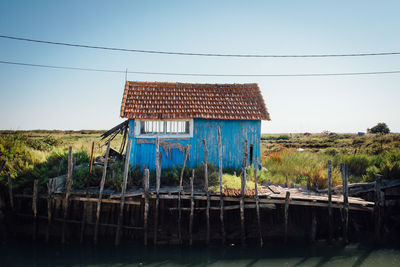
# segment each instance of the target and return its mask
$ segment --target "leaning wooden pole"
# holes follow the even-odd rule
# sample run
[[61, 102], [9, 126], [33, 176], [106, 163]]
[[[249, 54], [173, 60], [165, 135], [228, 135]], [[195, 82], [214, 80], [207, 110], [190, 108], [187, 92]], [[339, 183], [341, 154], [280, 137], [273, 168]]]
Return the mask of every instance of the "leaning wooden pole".
[[221, 132], [221, 127], [219, 126], [217, 127], [218, 141], [218, 147], [219, 167], [219, 172], [220, 192], [220, 215], [221, 229], [222, 243], [225, 244], [226, 240], [226, 236], [224, 224], [224, 203], [223, 196], [222, 179], [223, 173], [222, 168], [222, 151]]
[[115, 238], [115, 245], [117, 246], [120, 244], [121, 230], [122, 225], [124, 216], [123, 216], [125, 201], [125, 197], [127, 185], [127, 181], [129, 172], [129, 165], [130, 153], [132, 140], [131, 138], [128, 142], [126, 150], [125, 158], [124, 171], [122, 187], [120, 204], [120, 208], [116, 233]]
[[382, 203], [381, 196], [381, 189], [382, 177], [381, 175], [377, 175], [376, 177], [375, 188], [375, 196], [374, 215], [375, 237], [375, 239], [378, 241], [382, 240], [381, 239], [381, 224], [382, 226], [381, 219], [381, 201]]
[[[85, 226], [87, 214], [87, 210], [89, 203], [85, 201], [84, 204], [82, 215], [81, 227], [80, 238], [80, 243], [83, 243], [84, 237]], [[89, 168], [87, 181], [86, 186], [86, 191], [85, 195], [87, 199], [89, 195], [90, 177], [92, 169], [93, 162], [94, 148], [94, 140], [92, 143], [90, 160], [89, 164]]]
[[193, 243], [193, 239], [192, 232], [193, 228], [194, 210], [195, 206], [194, 195], [194, 184], [193, 186], [195, 171], [196, 170], [192, 169], [192, 175], [190, 178], [190, 184], [191, 202], [190, 211], [189, 230], [189, 245], [191, 246]]
[[258, 190], [258, 183], [257, 170], [258, 166], [257, 161], [256, 159], [254, 162], [254, 175], [255, 191], [256, 209], [257, 222], [260, 246], [263, 246], [263, 241], [261, 228], [260, 211], [259, 199]]
[[288, 191], [286, 191], [285, 205], [284, 208], [284, 242], [287, 243], [288, 229], [288, 220], [289, 210], [290, 196], [290, 192]]
[[33, 217], [33, 240], [36, 240], [37, 232], [37, 214], [38, 196], [38, 179], [35, 179], [33, 185], [32, 205]]
[[103, 172], [100, 184], [99, 194], [97, 204], [96, 215], [96, 219], [94, 231], [94, 244], [97, 244], [98, 240], [98, 238], [97, 240], [100, 217], [101, 209], [102, 199], [105, 181], [106, 179], [108, 162], [109, 160], [109, 156], [110, 144], [111, 140], [108, 140], [106, 152], [104, 165]]
[[328, 222], [329, 232], [329, 236], [328, 238], [329, 242], [332, 242], [333, 233], [333, 229], [332, 206], [332, 163], [330, 159], [328, 162]]
[[49, 179], [48, 183], [47, 184], [48, 193], [47, 200], [47, 209], [48, 221], [46, 235], [46, 243], [50, 242], [49, 241], [51, 227], [52, 217], [53, 198], [53, 187], [54, 179]]
[[248, 143], [247, 138], [245, 141], [243, 158], [242, 165], [241, 184], [241, 188], [240, 209], [241, 229], [241, 237], [242, 245], [244, 246], [246, 242], [245, 225], [245, 205], [244, 201], [246, 190], [246, 186], [247, 156], [247, 149]]
[[204, 176], [205, 180], [204, 183], [204, 189], [206, 193], [207, 200], [206, 213], [206, 244], [209, 244], [210, 240], [210, 195], [208, 185], [208, 150], [206, 145], [206, 141], [207, 140], [203, 139], [204, 151]]
[[144, 209], [144, 245], [147, 246], [148, 240], [148, 221], [149, 203], [149, 169], [144, 169], [144, 180], [143, 184], [144, 188], [144, 198], [145, 202]]
[[62, 244], [66, 243], [65, 242], [66, 228], [66, 221], [68, 214], [68, 210], [70, 193], [72, 185], [72, 179], [73, 163], [73, 159], [72, 148], [70, 145], [69, 149], [68, 160], [68, 167], [66, 180], [65, 184], [65, 188], [66, 192], [65, 191], [64, 208], [63, 224], [62, 229]]
[[12, 179], [10, 173], [8, 176], [8, 185], [9, 199], [11, 211], [14, 211], [14, 205], [13, 188], [13, 184]]
[[190, 153], [190, 150], [191, 146], [189, 143], [186, 148], [185, 156], [182, 169], [180, 175], [179, 185], [178, 198], [178, 237], [179, 243], [182, 243], [181, 224], [181, 215], [182, 217], [181, 210], [181, 200], [183, 180], [183, 176], [187, 159]]
[[345, 243], [347, 244], [348, 242], [348, 231], [349, 211], [348, 192], [348, 175], [346, 163], [342, 165], [343, 193], [343, 197], [344, 213], [344, 217], [343, 234], [343, 238]]
[[156, 177], [156, 200], [155, 207], [154, 226], [154, 244], [158, 243], [157, 242], [158, 230], [158, 223], [159, 203], [159, 195], [161, 171], [161, 157], [159, 149], [160, 141], [158, 137], [156, 140], [156, 153], [155, 157]]

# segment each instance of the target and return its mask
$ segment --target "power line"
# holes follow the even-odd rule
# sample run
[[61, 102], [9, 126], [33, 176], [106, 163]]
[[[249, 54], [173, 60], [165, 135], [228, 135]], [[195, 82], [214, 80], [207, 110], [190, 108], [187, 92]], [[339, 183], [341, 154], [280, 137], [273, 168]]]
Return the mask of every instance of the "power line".
[[307, 73], [285, 74], [222, 74], [200, 73], [184, 73], [162, 72], [131, 71], [121, 70], [101, 69], [91, 68], [73, 67], [63, 66], [47, 65], [26, 63], [6, 61], [0, 61], [0, 64], [16, 65], [21, 66], [37, 67], [55, 69], [61, 69], [83, 71], [115, 73], [143, 74], [146, 75], [157, 75], [180, 76], [209, 77], [306, 77], [329, 76], [347, 76], [370, 75], [395, 74], [400, 74], [400, 70], [388, 71], [361, 72], [355, 72], [333, 73]]
[[229, 57], [252, 58], [314, 58], [337, 57], [354, 57], [375, 56], [379, 56], [400, 55], [400, 52], [387, 52], [365, 53], [334, 54], [318, 54], [278, 55], [246, 54], [229, 54], [207, 53], [182, 52], [164, 51], [134, 49], [111, 47], [97, 46], [72, 43], [50, 41], [44, 40], [31, 39], [27, 38], [3, 35], [0, 35], [0, 38], [14, 40], [31, 42], [44, 44], [57, 45], [82, 48], [95, 49], [129, 52], [141, 53], [158, 54], [170, 55], [191, 56], [219, 57]]

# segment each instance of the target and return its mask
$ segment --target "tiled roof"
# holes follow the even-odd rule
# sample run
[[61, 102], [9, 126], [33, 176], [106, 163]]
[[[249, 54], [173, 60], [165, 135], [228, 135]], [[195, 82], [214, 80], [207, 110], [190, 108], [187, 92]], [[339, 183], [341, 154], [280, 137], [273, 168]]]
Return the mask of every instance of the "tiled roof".
[[201, 84], [179, 83], [151, 82], [135, 82], [127, 81], [125, 87], [121, 108], [121, 117], [132, 119], [178, 119], [197, 118], [212, 119], [235, 120], [270, 120], [269, 114], [267, 110], [259, 88], [257, 84]]

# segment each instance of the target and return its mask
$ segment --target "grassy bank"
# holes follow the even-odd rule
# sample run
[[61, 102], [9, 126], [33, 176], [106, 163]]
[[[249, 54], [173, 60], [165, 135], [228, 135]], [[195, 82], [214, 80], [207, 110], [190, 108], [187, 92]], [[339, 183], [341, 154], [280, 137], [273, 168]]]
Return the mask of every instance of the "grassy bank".
[[[400, 178], [400, 134], [358, 136], [349, 134], [317, 134], [313, 135], [293, 134], [262, 135], [262, 170], [258, 172], [258, 179], [260, 183], [265, 183], [269, 180], [274, 183], [284, 184], [287, 176], [290, 181], [297, 185], [306, 185], [309, 176], [313, 187], [325, 188], [327, 183], [327, 166], [328, 160], [332, 160], [333, 170], [333, 182], [335, 186], [341, 183], [340, 174], [340, 163], [347, 163], [350, 175], [350, 182], [373, 181], [377, 173], [383, 175], [385, 179], [391, 179]], [[46, 190], [45, 185], [49, 179], [66, 173], [68, 147], [72, 145], [76, 164], [83, 166], [74, 171], [73, 188], [84, 188], [86, 183], [91, 145], [95, 141], [94, 157], [103, 155], [105, 151], [105, 141], [101, 141], [100, 136], [104, 131], [1, 131], [0, 136], [0, 163], [5, 161], [5, 165], [0, 175], [0, 185], [5, 186], [9, 175], [14, 179], [15, 189], [22, 191], [30, 191], [33, 180], [38, 178], [42, 190]], [[107, 179], [106, 187], [119, 191], [121, 184], [123, 167], [121, 162], [116, 162], [111, 164]], [[240, 170], [232, 170], [225, 169], [223, 179], [225, 188], [240, 189]], [[164, 184], [177, 185], [179, 181], [180, 171], [180, 165], [168, 170], [163, 170], [161, 178]], [[209, 183], [215, 191], [219, 190], [219, 180], [217, 167], [209, 166]], [[142, 176], [139, 168], [134, 168], [130, 174], [129, 181], [130, 185], [139, 184]], [[98, 186], [103, 167], [94, 167], [91, 177], [91, 185]], [[204, 181], [203, 172], [203, 167], [199, 166], [196, 170], [196, 184], [201, 187]], [[252, 167], [247, 171], [250, 178], [247, 188], [254, 188], [254, 175]], [[122, 136], [118, 135], [111, 145], [115, 150], [120, 147]], [[184, 176], [184, 183], [188, 183], [191, 172], [187, 167]], [[155, 173], [151, 172], [151, 180], [155, 178]], [[237, 176], [232, 175], [236, 172]]]

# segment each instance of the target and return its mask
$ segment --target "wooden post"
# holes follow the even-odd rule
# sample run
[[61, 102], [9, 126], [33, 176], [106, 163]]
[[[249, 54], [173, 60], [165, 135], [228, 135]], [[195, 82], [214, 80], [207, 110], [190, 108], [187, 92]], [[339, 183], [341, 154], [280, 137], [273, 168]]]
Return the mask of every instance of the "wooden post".
[[37, 228], [37, 211], [38, 193], [38, 179], [35, 179], [33, 185], [32, 205], [33, 217], [34, 222], [33, 223], [33, 240], [36, 240]]
[[256, 211], [258, 227], [259, 236], [260, 246], [263, 246], [263, 241], [261, 227], [259, 203], [258, 188], [257, 168], [258, 167], [257, 163], [257, 159], [255, 159], [254, 164], [254, 177], [255, 189], [256, 207]]
[[8, 182], [9, 196], [10, 206], [12, 211], [14, 211], [14, 205], [13, 190], [12, 179], [10, 173], [8, 176]]
[[94, 231], [94, 244], [96, 245], [98, 240], [97, 240], [99, 224], [101, 210], [102, 198], [104, 187], [107, 172], [107, 168], [109, 159], [109, 154], [110, 144], [111, 140], [109, 138], [107, 145], [107, 146], [104, 165], [102, 177], [100, 184], [100, 188], [98, 200], [97, 204], [96, 215], [96, 219]]
[[286, 175], [286, 179], [285, 186], [287, 189], [289, 187], [288, 176], [289, 175]]
[[[82, 215], [81, 227], [80, 238], [80, 243], [83, 243], [85, 227], [86, 218], [88, 202], [85, 201], [83, 205], [84, 205]], [[90, 177], [92, 169], [93, 160], [94, 148], [94, 142], [93, 140], [92, 144], [90, 160], [89, 167], [88, 176], [86, 186], [86, 197], [87, 199], [89, 195]]]
[[332, 163], [330, 159], [328, 162], [328, 217], [329, 235], [329, 239], [328, 237], [329, 242], [332, 242], [333, 232], [332, 212]]
[[375, 227], [375, 237], [377, 241], [380, 241], [381, 239], [381, 191], [382, 175], [378, 175], [376, 176], [375, 189], [375, 203], [374, 207]]
[[[307, 190], [310, 191], [311, 191], [311, 181], [310, 177], [307, 177]], [[309, 191], [308, 194], [310, 193]]]
[[148, 238], [148, 228], [147, 230], [148, 224], [148, 220], [149, 202], [149, 169], [144, 169], [144, 183], [143, 181], [144, 189], [144, 196], [145, 200], [144, 213], [144, 245], [147, 246]]
[[161, 166], [161, 157], [159, 149], [159, 145], [160, 141], [158, 137], [157, 136], [156, 143], [156, 160], [155, 164], [156, 168], [156, 202], [155, 207], [154, 226], [154, 243], [155, 245], [157, 241], [158, 229], [158, 222], [159, 202], [159, 192], [160, 186]]
[[48, 220], [48, 224], [46, 234], [46, 243], [48, 243], [50, 234], [52, 217], [53, 196], [53, 184], [54, 180], [50, 178], [47, 184], [48, 193], [47, 202], [47, 208]]
[[345, 243], [347, 244], [348, 242], [348, 220], [349, 214], [348, 216], [349, 211], [348, 194], [348, 177], [347, 168], [346, 164], [342, 164], [342, 168], [343, 190], [343, 197], [344, 213], [344, 217], [343, 234], [343, 238]]
[[284, 208], [284, 242], [287, 243], [288, 225], [288, 214], [290, 198], [290, 192], [288, 191], [286, 191], [285, 205]]
[[217, 127], [218, 141], [218, 146], [219, 164], [219, 168], [220, 188], [220, 217], [221, 227], [222, 243], [225, 244], [226, 238], [225, 230], [224, 225], [224, 205], [223, 196], [222, 179], [223, 173], [222, 168], [222, 151], [221, 132], [221, 127], [219, 126]]
[[314, 243], [316, 240], [317, 223], [316, 212], [315, 207], [311, 207], [312, 216], [311, 217], [311, 233], [310, 238], [312, 243]]
[[189, 238], [190, 238], [189, 242], [190, 246], [192, 245], [193, 241], [192, 233], [193, 227], [194, 208], [195, 204], [194, 199], [194, 184], [193, 186], [195, 171], [196, 170], [192, 169], [192, 175], [190, 179], [191, 195], [191, 202], [190, 213], [189, 230]]
[[187, 159], [190, 152], [191, 145], [189, 143], [186, 148], [184, 161], [182, 169], [180, 175], [179, 187], [178, 196], [178, 237], [179, 243], [182, 243], [181, 228], [181, 199], [183, 180], [183, 176]]
[[207, 198], [206, 217], [206, 244], [209, 244], [210, 240], [210, 219], [209, 221], [210, 213], [210, 195], [208, 187], [208, 150], [206, 145], [206, 141], [207, 140], [203, 139], [204, 151], [205, 151], [204, 160], [204, 176], [205, 180], [204, 189], [206, 193]]
[[246, 242], [245, 225], [245, 215], [244, 211], [245, 211], [244, 205], [244, 201], [246, 190], [246, 179], [247, 159], [247, 147], [248, 143], [247, 138], [245, 141], [243, 158], [242, 165], [241, 185], [241, 189], [240, 208], [241, 230], [241, 237], [242, 245], [244, 246]]
[[125, 198], [129, 169], [129, 165], [130, 153], [132, 140], [131, 138], [128, 142], [127, 148], [126, 149], [125, 160], [124, 173], [122, 186], [121, 199], [120, 206], [120, 210], [118, 218], [118, 222], [117, 227], [115, 239], [115, 244], [117, 247], [120, 243], [121, 228], [122, 226], [124, 216], [123, 215], [124, 208], [125, 202]]
[[70, 145], [69, 149], [68, 160], [68, 169], [65, 186], [66, 189], [64, 203], [64, 211], [62, 231], [62, 244], [64, 244], [65, 243], [66, 221], [68, 214], [68, 210], [70, 193], [72, 185], [72, 179], [73, 163], [73, 159], [72, 148]]

